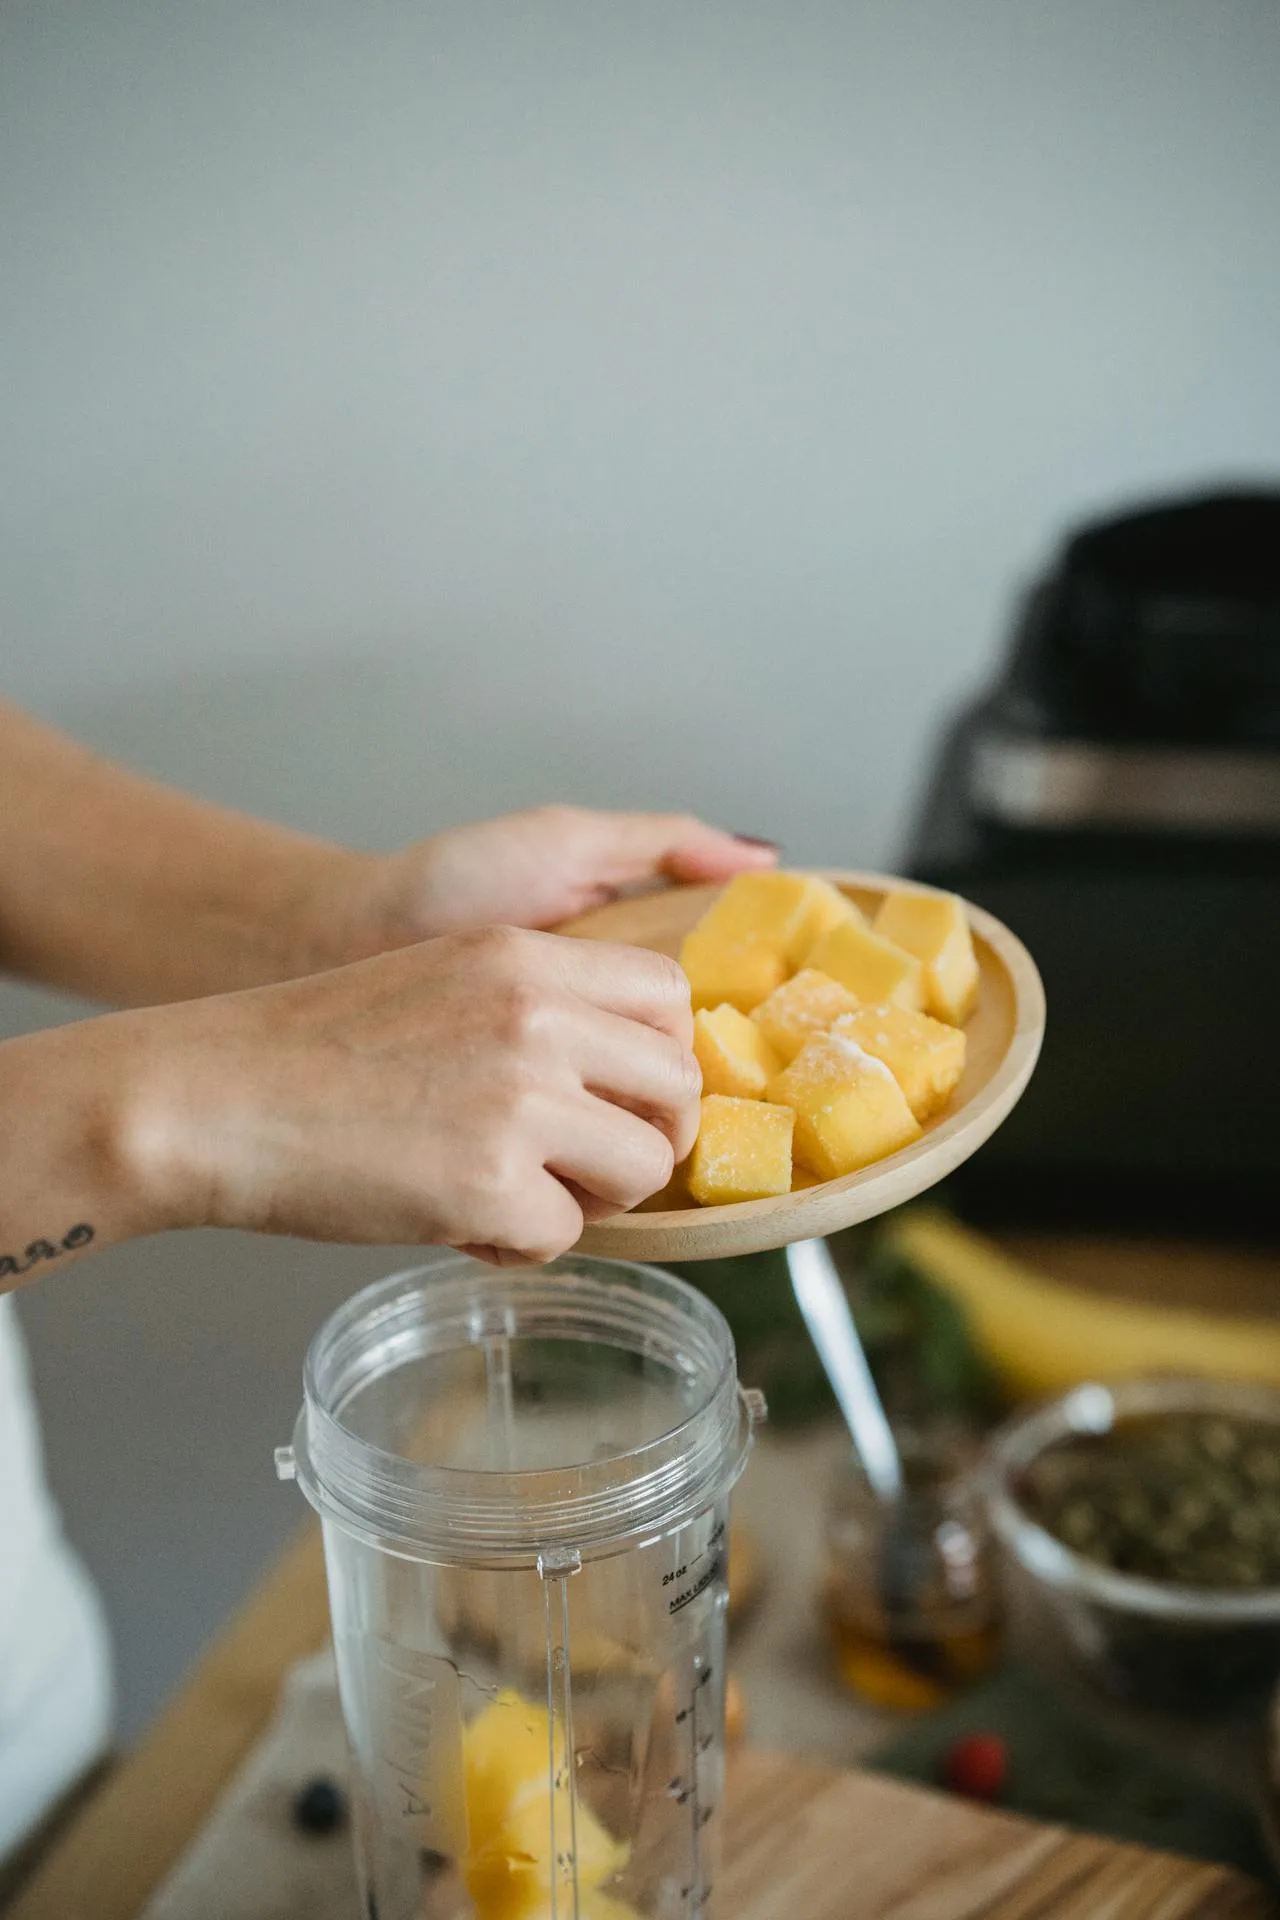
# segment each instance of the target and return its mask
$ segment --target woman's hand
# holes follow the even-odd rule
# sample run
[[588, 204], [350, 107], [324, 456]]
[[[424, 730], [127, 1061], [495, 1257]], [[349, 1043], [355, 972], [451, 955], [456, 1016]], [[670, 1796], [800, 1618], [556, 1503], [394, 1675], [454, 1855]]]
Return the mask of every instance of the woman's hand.
[[773, 846], [727, 833], [685, 815], [601, 812], [565, 806], [546, 806], [429, 837], [396, 854], [373, 858], [360, 870], [334, 869], [332, 898], [316, 903], [351, 957], [450, 932], [494, 924], [546, 929], [613, 898], [620, 890], [660, 878], [686, 882], [724, 880], [741, 871], [771, 866], [777, 857]]
[[663, 1185], [696, 1136], [700, 1076], [692, 1054], [688, 986], [676, 964], [654, 953], [503, 928], [449, 936], [296, 982], [115, 1018], [134, 1025], [135, 1091], [128, 1110], [128, 1159], [165, 1225], [214, 1224], [348, 1242], [445, 1243], [502, 1263], [546, 1261], [573, 1246], [586, 1220], [634, 1205]]
[[390, 856], [359, 852], [195, 800], [100, 759], [53, 729], [0, 700], [0, 968], [117, 1006], [182, 1001], [312, 974], [449, 932], [496, 924], [548, 928], [627, 887], [655, 879], [714, 881], [773, 863], [776, 850], [677, 815], [597, 812], [555, 805], [432, 836]]

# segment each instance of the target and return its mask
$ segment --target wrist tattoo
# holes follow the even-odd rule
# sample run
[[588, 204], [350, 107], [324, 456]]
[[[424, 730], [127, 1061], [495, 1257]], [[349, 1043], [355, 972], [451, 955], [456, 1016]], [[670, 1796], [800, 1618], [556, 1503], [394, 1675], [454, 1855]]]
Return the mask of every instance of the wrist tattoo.
[[94, 1229], [86, 1223], [80, 1223], [72, 1226], [58, 1243], [42, 1238], [30, 1242], [22, 1255], [0, 1254], [0, 1278], [22, 1276], [40, 1261], [53, 1260], [66, 1253], [75, 1251], [89, 1244], [94, 1238]]

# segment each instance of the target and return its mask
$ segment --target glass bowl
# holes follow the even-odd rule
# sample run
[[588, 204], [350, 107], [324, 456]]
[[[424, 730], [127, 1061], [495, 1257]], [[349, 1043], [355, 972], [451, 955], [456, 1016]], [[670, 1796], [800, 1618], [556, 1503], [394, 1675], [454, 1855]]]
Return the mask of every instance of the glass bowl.
[[1280, 1427], [1280, 1390], [1248, 1383], [1194, 1378], [1149, 1377], [1108, 1386], [1087, 1384], [1009, 1421], [989, 1442], [982, 1478], [992, 1524], [1002, 1551], [1011, 1604], [1038, 1654], [1059, 1665], [1064, 1658], [1105, 1695], [1131, 1706], [1212, 1720], [1254, 1705], [1260, 1714], [1280, 1672], [1280, 1587], [1207, 1588], [1120, 1572], [1075, 1552], [1037, 1521], [1024, 1501], [1029, 1470], [1046, 1452], [1077, 1437], [1102, 1435], [1127, 1422], [1169, 1413], [1232, 1417]]

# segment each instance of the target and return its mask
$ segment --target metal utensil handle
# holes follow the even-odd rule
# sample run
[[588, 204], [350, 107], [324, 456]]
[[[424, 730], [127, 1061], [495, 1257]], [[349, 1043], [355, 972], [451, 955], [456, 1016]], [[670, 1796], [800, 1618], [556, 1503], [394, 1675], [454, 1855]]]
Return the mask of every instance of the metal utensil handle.
[[848, 1426], [867, 1476], [878, 1498], [888, 1501], [900, 1497], [903, 1483], [900, 1455], [880, 1400], [844, 1290], [825, 1240], [808, 1240], [792, 1244], [785, 1251], [793, 1293]]

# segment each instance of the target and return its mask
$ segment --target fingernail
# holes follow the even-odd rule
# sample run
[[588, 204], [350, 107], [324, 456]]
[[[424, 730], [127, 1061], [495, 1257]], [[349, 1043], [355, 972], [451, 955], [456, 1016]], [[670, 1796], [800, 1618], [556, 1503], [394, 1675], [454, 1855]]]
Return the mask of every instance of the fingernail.
[[770, 839], [745, 833], [735, 833], [734, 838], [743, 844], [774, 851], [780, 851], [780, 844]]

